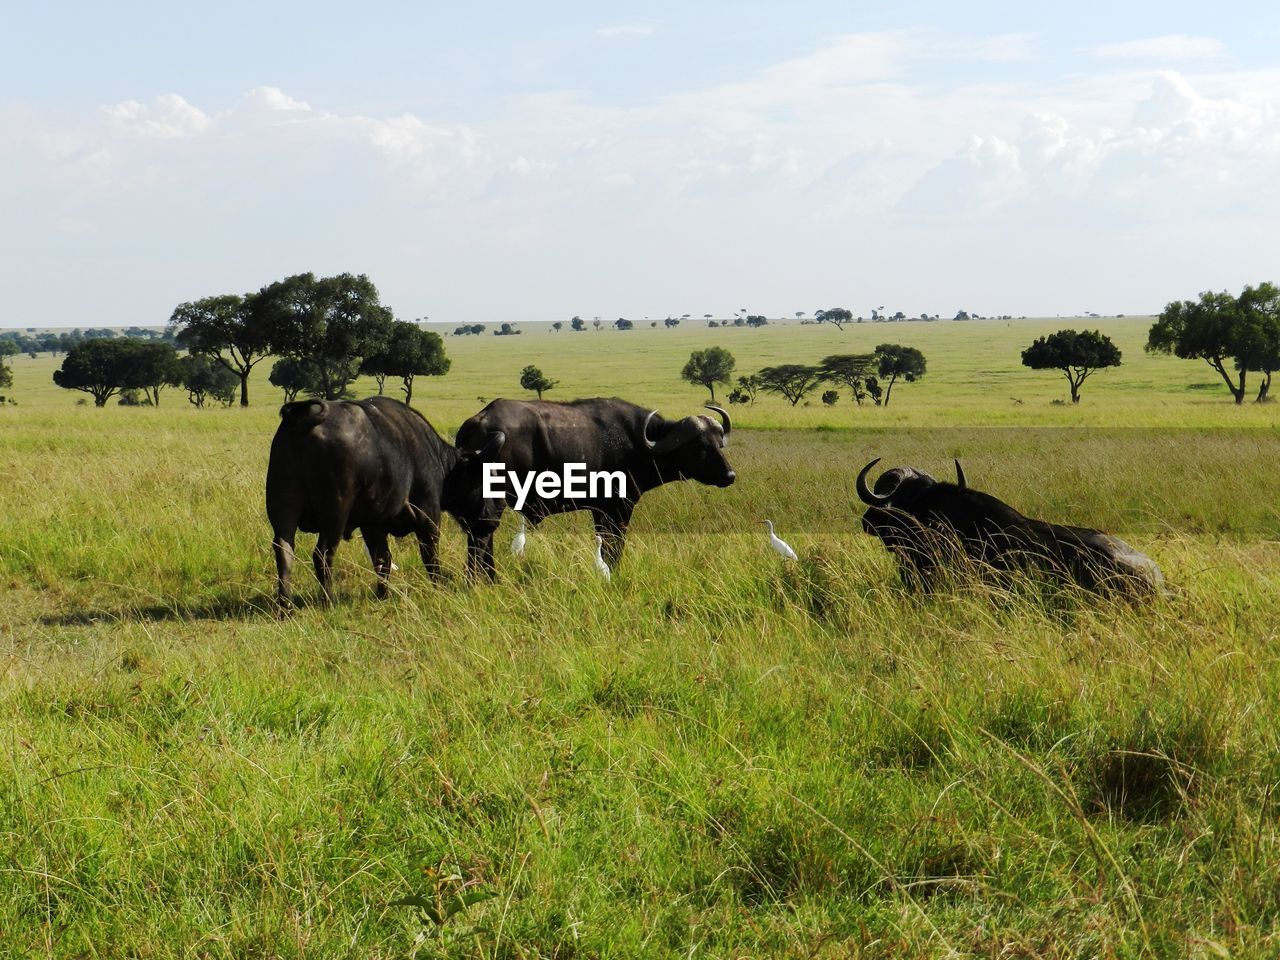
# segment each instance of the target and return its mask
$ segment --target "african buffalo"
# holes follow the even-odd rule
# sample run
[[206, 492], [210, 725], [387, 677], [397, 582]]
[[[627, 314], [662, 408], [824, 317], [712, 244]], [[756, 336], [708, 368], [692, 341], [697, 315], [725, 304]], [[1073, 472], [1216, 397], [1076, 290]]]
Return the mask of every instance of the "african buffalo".
[[868, 507], [863, 518], [863, 531], [878, 537], [898, 561], [905, 580], [928, 590], [940, 568], [954, 561], [965, 561], [996, 572], [1034, 569], [1091, 591], [1143, 593], [1157, 592], [1164, 581], [1157, 564], [1122, 540], [1094, 529], [1045, 522], [1027, 517], [991, 495], [968, 488], [961, 464], [956, 460], [957, 483], [942, 482], [914, 468], [895, 468], [880, 475], [873, 490], [867, 487], [867, 474], [878, 462], [876, 458], [862, 469], [856, 480], [857, 495]]
[[[627, 527], [640, 495], [669, 481], [690, 479], [724, 488], [734, 483], [736, 476], [723, 453], [731, 428], [730, 415], [720, 407], [705, 404], [720, 417], [720, 422], [703, 414], [669, 422], [653, 411], [616, 398], [594, 398], [567, 402], [495, 400], [459, 427], [457, 445], [477, 450], [491, 443], [494, 436], [506, 437], [496, 456], [508, 470], [525, 476], [532, 471], [562, 471], [567, 463], [584, 464], [587, 471], [622, 472], [626, 481], [625, 495], [572, 498], [560, 494], [541, 496], [532, 490], [520, 511], [532, 526], [551, 514], [583, 509], [591, 511], [596, 532], [604, 539], [603, 557], [610, 567], [617, 565], [623, 551]], [[490, 577], [495, 577], [491, 529], [482, 546], [482, 564]], [[499, 514], [504, 502], [515, 506], [516, 496], [508, 484], [505, 501], [496, 501]]]
[[377, 596], [385, 598], [391, 563], [388, 536], [416, 535], [424, 565], [433, 579], [441, 576], [437, 553], [441, 511], [448, 512], [471, 537], [471, 530], [484, 525], [490, 506], [480, 499], [476, 460], [501, 444], [500, 436], [490, 439], [490, 450], [459, 451], [442, 439], [419, 412], [392, 398], [376, 397], [360, 401], [307, 400], [287, 403], [280, 410], [281, 421], [272, 443], [266, 482], [266, 502], [278, 574], [278, 601], [284, 609], [290, 605], [295, 532], [299, 529], [319, 534], [312, 560], [326, 600], [332, 599], [331, 568], [337, 545], [359, 528], [368, 547], [377, 577]]

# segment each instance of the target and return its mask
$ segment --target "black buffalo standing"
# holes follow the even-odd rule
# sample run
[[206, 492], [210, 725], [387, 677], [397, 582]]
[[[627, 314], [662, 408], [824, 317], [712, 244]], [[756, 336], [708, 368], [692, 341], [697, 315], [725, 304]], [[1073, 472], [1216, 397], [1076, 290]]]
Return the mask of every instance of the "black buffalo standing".
[[857, 476], [857, 495], [868, 507], [863, 518], [863, 531], [878, 537], [899, 562], [905, 580], [928, 590], [941, 566], [960, 560], [997, 572], [1034, 569], [1095, 592], [1151, 593], [1159, 590], [1164, 580], [1157, 564], [1122, 540], [1094, 529], [1052, 523], [1029, 518], [993, 496], [968, 488], [960, 462], [956, 461], [957, 483], [941, 482], [914, 468], [894, 468], [878, 477], [874, 491], [868, 488], [866, 478], [879, 459], [868, 463]]
[[[719, 406], [704, 405], [720, 416], [720, 422], [703, 414], [668, 422], [657, 413], [616, 398], [595, 398], [567, 402], [495, 400], [461, 426], [456, 437], [459, 447], [479, 449], [491, 444], [496, 436], [506, 437], [496, 456], [489, 458], [522, 475], [532, 471], [562, 471], [566, 463], [584, 463], [587, 471], [621, 471], [626, 477], [625, 497], [571, 499], [563, 496], [540, 498], [531, 491], [521, 511], [531, 526], [552, 514], [583, 509], [591, 511], [595, 528], [603, 540], [603, 557], [610, 567], [617, 565], [623, 551], [627, 529], [636, 503], [643, 493], [668, 482], [687, 479], [726, 488], [737, 478], [723, 452], [732, 427], [729, 414]], [[495, 576], [491, 528], [481, 545], [481, 565], [491, 578]], [[514, 507], [516, 496], [508, 483], [506, 501]], [[496, 501], [499, 515], [503, 501]]]
[[[484, 524], [490, 506], [480, 499], [477, 460], [485, 451], [459, 451], [442, 439], [420, 413], [395, 399], [376, 397], [356, 402], [311, 400], [288, 403], [280, 409], [281, 421], [272, 443], [266, 482], [266, 502], [278, 574], [278, 600], [283, 608], [291, 603], [291, 574], [296, 530], [319, 534], [313, 556], [315, 571], [326, 600], [332, 599], [332, 561], [339, 542], [359, 529], [369, 550], [377, 577], [377, 595], [385, 598], [391, 565], [388, 536], [416, 535], [423, 564], [434, 579], [441, 576], [437, 553], [441, 512], [449, 512], [467, 533]], [[492, 438], [494, 449], [502, 439]]]

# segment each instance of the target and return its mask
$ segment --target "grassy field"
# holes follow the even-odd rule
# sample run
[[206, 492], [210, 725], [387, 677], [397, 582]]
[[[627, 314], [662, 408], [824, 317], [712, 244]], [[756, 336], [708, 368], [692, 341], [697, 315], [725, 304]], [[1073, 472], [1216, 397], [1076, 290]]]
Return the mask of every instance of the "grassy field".
[[[517, 395], [518, 369], [531, 361], [562, 382], [551, 398], [616, 394], [681, 416], [706, 397], [676, 376], [691, 349], [718, 343], [735, 353], [740, 372], [898, 341], [923, 349], [931, 371], [921, 382], [896, 386], [890, 408], [791, 406], [776, 396], [734, 410], [736, 486], [723, 491], [681, 483], [647, 495], [612, 584], [595, 578], [586, 518], [560, 517], [532, 532], [524, 561], [500, 555], [500, 584], [476, 588], [461, 580], [462, 536], [450, 526], [443, 539], [450, 584], [430, 586], [406, 543], [392, 600], [379, 604], [357, 543], [340, 550], [337, 607], [319, 608], [314, 579], [300, 571], [301, 610], [284, 622], [267, 614], [272, 569], [261, 487], [280, 394], [257, 376], [251, 409], [195, 411], [172, 389], [158, 409], [81, 407], [50, 382], [54, 360], [14, 358], [16, 407], [0, 407], [0, 731], [8, 774], [0, 779], [0, 955], [20, 957], [1271, 957], [1280, 953], [1280, 822], [1277, 818], [1280, 595], [1279, 406], [1233, 405], [1207, 365], [1142, 354], [1148, 319], [1094, 321], [1124, 349], [1126, 365], [1088, 381], [1079, 407], [1061, 406], [1066, 380], [1020, 367], [1019, 349], [1068, 321], [706, 330], [651, 331], [450, 338], [451, 374], [419, 385], [415, 403], [448, 435], [487, 398]], [[877, 542], [860, 534], [852, 476], [873, 455], [944, 474], [960, 455], [972, 482], [1037, 515], [1110, 528], [1157, 558], [1174, 588], [1151, 606], [1113, 604], [1021, 584], [1004, 591], [961, 585], [924, 599], [903, 591]], [[802, 556], [789, 566], [770, 553], [758, 520], [768, 515]]]

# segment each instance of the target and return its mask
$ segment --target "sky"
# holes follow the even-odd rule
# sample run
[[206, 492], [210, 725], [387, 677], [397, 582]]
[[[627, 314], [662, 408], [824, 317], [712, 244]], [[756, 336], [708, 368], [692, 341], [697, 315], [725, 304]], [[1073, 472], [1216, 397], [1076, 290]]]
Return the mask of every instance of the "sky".
[[850, 310], [1031, 315], [1157, 312], [1167, 301], [1280, 277], [1275, 237], [1280, 220], [1280, 5], [1256, 3], [973, 3], [935, 2], [433, 3], [9, 4], [0, 16], [0, 327], [162, 325], [180, 301], [254, 289], [298, 271], [368, 273], [399, 317], [456, 323], [729, 314], [739, 309], [776, 316], [842, 305]]

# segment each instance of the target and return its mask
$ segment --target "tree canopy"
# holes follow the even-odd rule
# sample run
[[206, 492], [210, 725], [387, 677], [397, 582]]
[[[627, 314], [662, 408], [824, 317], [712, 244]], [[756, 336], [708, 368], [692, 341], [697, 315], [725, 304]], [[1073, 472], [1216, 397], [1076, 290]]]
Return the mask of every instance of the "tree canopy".
[[874, 381], [878, 366], [878, 357], [874, 354], [856, 354], [852, 355], [831, 355], [822, 360], [819, 367], [823, 381], [829, 382], [848, 387], [859, 407], [870, 393], [867, 387], [869, 379]]
[[271, 352], [272, 330], [266, 311], [259, 308], [259, 300], [255, 294], [213, 296], [180, 304], [172, 313], [166, 332], [173, 334], [178, 345], [194, 354], [206, 355], [237, 376], [240, 388], [240, 406], [248, 406], [248, 381], [253, 367]]
[[822, 309], [815, 311], [814, 318], [817, 323], [830, 323], [843, 332], [843, 324], [852, 322], [854, 318], [850, 310], [840, 307], [827, 309]]
[[283, 390], [285, 402], [291, 402], [297, 399], [299, 394], [305, 392], [318, 395], [320, 393], [314, 365], [307, 361], [285, 356], [274, 363], [269, 374], [269, 383]]
[[181, 385], [186, 389], [189, 401], [200, 410], [210, 399], [228, 406], [233, 403], [241, 385], [240, 379], [233, 371], [202, 354], [194, 353], [179, 359]]
[[1150, 329], [1146, 350], [1171, 354], [1183, 359], [1202, 359], [1219, 373], [1237, 404], [1242, 403], [1247, 391], [1247, 373], [1255, 370], [1264, 376], [1256, 399], [1266, 400], [1273, 372], [1280, 368], [1280, 289], [1268, 281], [1255, 287], [1246, 286], [1238, 298], [1226, 292], [1203, 291], [1198, 299], [1170, 302]]
[[887, 378], [889, 382], [884, 391], [883, 405], [888, 407], [893, 386], [899, 377], [908, 382], [913, 382], [923, 377], [926, 371], [925, 357], [919, 349], [895, 344], [881, 344], [876, 347], [878, 374], [881, 379]]
[[783, 395], [794, 406], [823, 380], [820, 367], [800, 364], [785, 364], [763, 368], [758, 374], [761, 389]]
[[358, 374], [362, 360], [384, 349], [390, 334], [393, 319], [391, 311], [381, 304], [377, 288], [367, 276], [347, 273], [318, 279], [310, 272], [289, 277], [264, 287], [257, 296], [271, 329], [271, 347], [278, 354], [313, 364], [318, 395], [329, 400], [341, 398]]
[[13, 380], [12, 370], [5, 361], [11, 356], [16, 355], [19, 351], [18, 344], [12, 339], [0, 339], [0, 389], [4, 389], [12, 386]]
[[524, 389], [536, 392], [538, 399], [542, 399], [543, 393], [554, 388], [560, 382], [546, 377], [540, 369], [533, 365], [528, 365], [521, 371], [519, 385]]
[[125, 389], [145, 389], [158, 405], [159, 391], [164, 385], [176, 382], [180, 373], [172, 346], [161, 341], [146, 341], [124, 338], [94, 338], [84, 340], [67, 352], [60, 369], [54, 372], [53, 381], [60, 387], [90, 393], [97, 407], [104, 407], [112, 396]]
[[443, 339], [435, 332], [427, 331], [408, 321], [394, 321], [382, 346], [363, 360], [359, 372], [374, 377], [378, 384], [379, 395], [383, 393], [385, 380], [389, 377], [401, 378], [406, 403], [411, 403], [415, 378], [419, 376], [441, 376], [449, 370], [451, 362], [446, 353]]
[[1022, 363], [1029, 368], [1040, 370], [1051, 369], [1061, 371], [1069, 381], [1071, 402], [1079, 403], [1079, 390], [1084, 380], [1097, 370], [1121, 365], [1121, 352], [1109, 338], [1098, 331], [1064, 329], [1036, 340], [1022, 352]]
[[716, 384], [729, 384], [736, 362], [732, 354], [722, 347], [711, 347], [692, 352], [688, 361], [681, 372], [681, 376], [685, 381], [706, 387], [710, 391], [711, 402], [715, 401], [714, 388]]
[[176, 351], [170, 343], [156, 340], [150, 341], [129, 339], [120, 341], [126, 348], [125, 355], [128, 360], [124, 379], [121, 385], [126, 390], [141, 390], [153, 406], [159, 406], [161, 392], [165, 387], [181, 383], [182, 371]]

